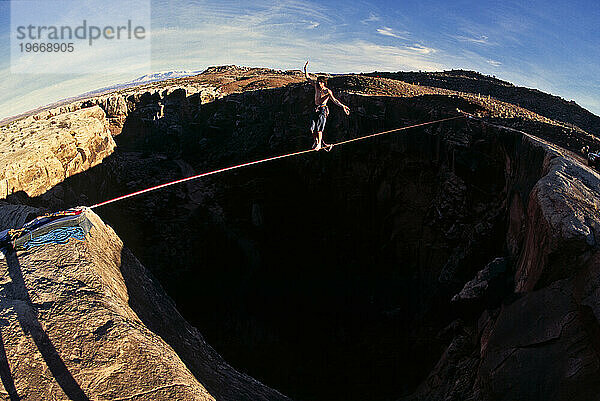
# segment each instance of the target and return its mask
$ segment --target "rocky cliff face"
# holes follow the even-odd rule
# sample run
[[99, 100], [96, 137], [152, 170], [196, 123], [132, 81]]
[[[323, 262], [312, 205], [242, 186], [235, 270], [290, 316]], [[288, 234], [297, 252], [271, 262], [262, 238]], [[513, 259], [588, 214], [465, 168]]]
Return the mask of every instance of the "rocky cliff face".
[[[94, 226], [84, 241], [71, 240], [68, 244], [51, 244], [20, 252], [8, 251], [0, 261], [2, 342], [0, 352], [0, 373], [5, 392], [10, 399], [59, 399], [82, 400], [108, 399], [179, 400], [228, 400], [287, 399], [281, 395], [231, 368], [178, 313], [173, 303], [154, 279], [123, 244], [110, 227], [106, 225], [90, 210], [85, 214]], [[2, 206], [2, 229], [9, 219], [11, 224], [37, 211], [31, 208]]]
[[0, 144], [0, 197], [4, 198], [16, 192], [22, 191], [31, 196], [36, 196], [45, 192], [68, 177], [84, 171], [102, 162], [102, 160], [113, 152], [115, 144], [109, 131], [105, 112], [98, 106], [70, 113], [62, 114], [46, 119], [37, 119], [30, 117], [2, 128], [2, 140]]
[[[434, 125], [339, 148], [188, 183], [98, 209], [132, 251], [120, 249], [120, 271], [129, 297], [128, 305], [142, 323], [140, 329], [165, 341], [154, 344], [170, 362], [157, 361], [168, 377], [152, 388], [187, 382], [189, 374], [202, 385], [186, 389], [200, 398], [204, 390], [217, 399], [278, 399], [284, 397], [229, 367], [182, 318], [133, 254], [154, 274], [185, 316], [229, 362], [295, 399], [409, 399], [414, 400], [589, 399], [598, 389], [597, 284], [600, 187], [599, 176], [561, 146], [573, 149], [598, 140], [585, 132], [514, 105], [472, 95], [377, 78], [342, 76], [329, 81], [337, 94], [354, 111], [348, 119], [332, 106], [326, 137], [331, 142], [453, 115], [457, 109], [488, 118], [487, 123], [472, 119]], [[15, 224], [25, 219], [26, 206], [54, 209], [95, 202], [199, 172], [309, 147], [306, 127], [312, 108], [312, 90], [297, 73], [223, 66], [170, 86], [142, 88], [87, 100], [66, 108], [103, 111], [117, 147], [102, 163], [65, 179], [47, 191], [11, 194], [3, 210]], [[65, 361], [77, 384], [81, 372]], [[31, 287], [46, 285], [40, 281], [31, 281]], [[163, 391], [184, 391], [175, 385]], [[164, 397], [188, 397], [174, 392]]]
[[[408, 400], [528, 400], [532, 399], [573, 400], [594, 399], [599, 387], [600, 355], [598, 345], [598, 313], [590, 303], [590, 291], [595, 293], [597, 270], [600, 266], [600, 250], [596, 241], [600, 226], [597, 214], [600, 184], [599, 175], [574, 162], [548, 145], [524, 136], [519, 141], [518, 152], [507, 159], [507, 177], [511, 185], [506, 238], [508, 259], [496, 260], [476, 275], [453, 300], [460, 312], [459, 319], [447, 328], [453, 332], [453, 339], [428, 378]], [[511, 280], [510, 291], [502, 290], [502, 281]], [[512, 272], [506, 269], [514, 260]], [[542, 175], [539, 180], [533, 179], [538, 174]], [[521, 156], [529, 162], [523, 163]]]

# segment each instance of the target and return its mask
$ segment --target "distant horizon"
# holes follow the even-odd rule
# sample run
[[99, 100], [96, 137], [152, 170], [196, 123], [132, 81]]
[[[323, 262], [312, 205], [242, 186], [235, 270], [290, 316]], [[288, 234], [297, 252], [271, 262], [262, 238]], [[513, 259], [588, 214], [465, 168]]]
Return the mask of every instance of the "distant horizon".
[[[0, 116], [0, 124], [4, 124], [8, 122], [19, 118], [25, 115], [32, 115], [29, 113], [39, 112], [54, 107], [58, 104], [71, 100], [76, 101], [83, 99], [88, 94], [92, 96], [97, 92], [101, 93], [106, 89], [108, 93], [122, 89], [117, 86], [132, 84], [129, 88], [149, 83], [147, 80], [139, 83], [134, 83], [137, 79], [156, 74], [161, 74], [175, 72], [187, 72], [198, 73], [188, 76], [190, 77], [203, 74], [207, 70], [212, 67], [221, 67], [234, 66], [244, 68], [264, 68], [282, 71], [302, 71], [302, 67], [297, 68], [283, 69], [275, 68], [267, 66], [253, 66], [238, 64], [223, 64], [221, 65], [210, 65], [202, 69], [182, 69], [164, 70], [151, 72], [126, 81], [119, 82], [109, 85], [92, 89], [76, 94], [65, 97], [52, 102], [40, 105], [9, 116]], [[600, 115], [588, 109], [573, 99], [568, 99], [556, 94], [543, 91], [537, 88], [518, 85], [505, 79], [496, 75], [482, 73], [478, 71], [460, 68], [447, 69], [434, 71], [410, 70], [398, 70], [394, 71], [380, 70], [353, 72], [341, 72], [337, 73], [325, 71], [313, 71], [314, 73], [323, 74], [339, 75], [362, 74], [367, 74], [379, 72], [384, 73], [394, 73], [401, 72], [408, 73], [412, 72], [433, 73], [439, 73], [455, 71], [459, 71], [472, 72], [501, 81], [509, 83], [515, 87], [519, 87], [532, 90], [538, 90], [549, 95], [557, 97], [569, 102], [574, 102], [579, 106], [600, 118]], [[176, 78], [168, 78], [157, 82], [161, 82]]]
[[[94, 90], [129, 81], [154, 71], [201, 70], [213, 65], [244, 65], [284, 70], [301, 69], [306, 59], [311, 60], [309, 70], [339, 73], [417, 71], [434, 72], [461, 69], [497, 77], [514, 85], [538, 90], [576, 103], [596, 115], [600, 116], [600, 57], [596, 46], [600, 39], [600, 3], [592, 0], [552, 1], [533, 0], [525, 3], [519, 0], [506, 0], [502, 2], [457, 0], [453, 2], [438, 0], [392, 2], [388, 0], [361, 0], [351, 4], [337, 0], [323, 2], [292, 0], [249, 0], [243, 3], [231, 0], [147, 0], [151, 7], [151, 66], [147, 68], [132, 61], [127, 72], [115, 74], [76, 74], [67, 68], [63, 74], [15, 74], [11, 72], [10, 45], [10, 19], [11, 1], [0, 1], [0, 83], [5, 90], [0, 93], [0, 119], [16, 115]], [[101, 14], [119, 12], [118, 5], [99, 4], [89, 0], [81, 0]]]

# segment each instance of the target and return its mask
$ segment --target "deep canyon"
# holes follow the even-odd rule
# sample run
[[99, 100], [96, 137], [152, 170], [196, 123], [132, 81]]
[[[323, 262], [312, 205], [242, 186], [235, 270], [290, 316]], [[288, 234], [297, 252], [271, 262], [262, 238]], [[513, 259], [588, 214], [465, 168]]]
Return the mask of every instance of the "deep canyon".
[[[572, 153], [582, 144], [597, 144], [592, 135], [512, 105], [458, 92], [409, 84], [388, 78], [343, 76], [330, 78], [332, 88], [352, 111], [349, 118], [333, 106], [325, 137], [332, 142], [465, 113], [476, 116], [425, 126], [294, 158], [275, 161], [190, 182], [93, 210], [123, 241], [121, 260], [140, 259], [135, 271], [120, 270], [128, 288], [129, 304], [148, 328], [170, 346], [194, 376], [217, 399], [285, 399], [266, 385], [295, 400], [531, 400], [593, 400], [600, 389], [599, 294], [600, 177]], [[82, 101], [41, 117], [13, 123], [13, 131], [24, 135], [23, 124], [47, 124], [58, 132], [81, 129], [89, 135], [70, 146], [47, 146], [58, 162], [45, 166], [38, 150], [25, 155], [0, 184], [6, 195], [1, 229], [43, 212], [90, 204], [168, 181], [240, 163], [308, 148], [312, 141], [307, 132], [313, 92], [297, 73], [227, 67], [204, 72], [202, 87], [189, 91], [194, 79], [180, 80], [175, 88], [136, 89]], [[238, 371], [229, 375], [242, 382], [239, 393], [228, 381], [205, 379], [204, 351], [191, 352], [190, 339], [177, 332], [195, 326], [209, 345]], [[138, 272], [169, 294], [153, 299], [135, 279]], [[187, 322], [170, 317], [175, 307]]]

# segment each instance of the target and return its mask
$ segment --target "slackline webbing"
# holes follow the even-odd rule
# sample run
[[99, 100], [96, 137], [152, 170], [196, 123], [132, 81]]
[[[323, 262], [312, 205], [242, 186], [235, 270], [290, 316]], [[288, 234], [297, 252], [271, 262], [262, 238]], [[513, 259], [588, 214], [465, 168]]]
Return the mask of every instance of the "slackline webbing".
[[[90, 210], [96, 208], [109, 204], [149, 192], [153, 191], [173, 185], [213, 175], [236, 169], [242, 168], [275, 160], [297, 156], [317, 151], [315, 148], [286, 154], [267, 158], [223, 168], [208, 172], [180, 179], [145, 189], [121, 196], [89, 206]], [[465, 118], [464, 114], [459, 116], [451, 117], [423, 123], [421, 123], [368, 135], [339, 142], [328, 145], [331, 147], [339, 146], [367, 139], [378, 136], [424, 126], [462, 118]]]

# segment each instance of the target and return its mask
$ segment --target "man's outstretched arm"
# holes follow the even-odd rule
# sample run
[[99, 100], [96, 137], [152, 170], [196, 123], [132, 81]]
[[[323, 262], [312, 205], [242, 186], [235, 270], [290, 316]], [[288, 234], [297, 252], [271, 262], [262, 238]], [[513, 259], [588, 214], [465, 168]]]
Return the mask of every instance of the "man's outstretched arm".
[[332, 102], [342, 108], [347, 115], [351, 114], [350, 113], [350, 111], [349, 107], [340, 102], [333, 94], [331, 90], [329, 89], [328, 91], [330, 99], [332, 100]]
[[314, 85], [316, 81], [310, 77], [307, 71], [307, 66], [309, 62], [310, 61], [307, 61], [304, 66], [304, 71], [305, 77], [308, 81]]

